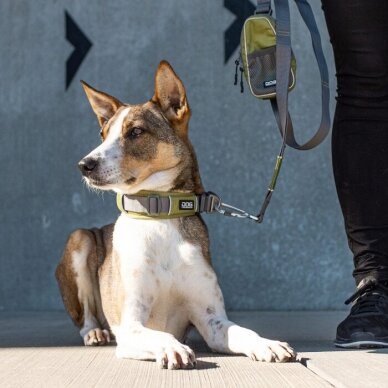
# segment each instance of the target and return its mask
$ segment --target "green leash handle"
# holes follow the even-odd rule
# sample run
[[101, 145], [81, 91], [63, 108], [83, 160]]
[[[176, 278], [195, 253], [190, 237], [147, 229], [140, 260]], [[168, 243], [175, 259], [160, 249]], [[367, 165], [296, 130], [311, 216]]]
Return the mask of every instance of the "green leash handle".
[[287, 127], [283, 137], [281, 149], [277, 157], [272, 178], [262, 205], [260, 210], [256, 217], [257, 217], [256, 223], [262, 223], [263, 221], [266, 210], [270, 202], [271, 198], [276, 186], [277, 181], [283, 161], [285, 149], [286, 147], [285, 142], [287, 131]]

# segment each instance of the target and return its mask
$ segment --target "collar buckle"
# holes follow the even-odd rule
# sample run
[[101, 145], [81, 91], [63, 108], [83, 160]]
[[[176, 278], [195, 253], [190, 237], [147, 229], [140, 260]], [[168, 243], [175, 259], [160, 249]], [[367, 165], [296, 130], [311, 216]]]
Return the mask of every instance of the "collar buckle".
[[146, 210], [147, 210], [148, 215], [153, 216], [157, 216], [159, 215], [161, 211], [160, 200], [160, 196], [158, 195], [149, 195], [148, 198], [148, 205]]

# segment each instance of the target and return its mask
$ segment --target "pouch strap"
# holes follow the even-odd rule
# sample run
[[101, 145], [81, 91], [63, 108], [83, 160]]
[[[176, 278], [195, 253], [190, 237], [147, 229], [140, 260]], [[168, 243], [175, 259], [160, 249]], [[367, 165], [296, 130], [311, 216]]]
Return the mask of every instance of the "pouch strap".
[[330, 95], [328, 70], [322, 48], [320, 36], [314, 16], [310, 6], [306, 0], [295, 0], [299, 11], [304, 21], [310, 32], [315, 56], [317, 61], [321, 78], [321, 91], [322, 113], [320, 126], [312, 138], [305, 143], [301, 145], [296, 141], [290, 115], [288, 111], [288, 92], [289, 74], [291, 59], [290, 20], [289, 7], [288, 0], [274, 0], [277, 18], [276, 27], [277, 38], [276, 55], [277, 59], [276, 64], [276, 77], [277, 81], [276, 90], [276, 99], [271, 99], [271, 104], [281, 135], [285, 138], [287, 146], [300, 150], [306, 150], [314, 148], [324, 140], [330, 131], [330, 118], [329, 103]]
[[255, 12], [255, 14], [270, 14], [272, 13], [271, 4], [271, 0], [257, 0], [257, 4]]

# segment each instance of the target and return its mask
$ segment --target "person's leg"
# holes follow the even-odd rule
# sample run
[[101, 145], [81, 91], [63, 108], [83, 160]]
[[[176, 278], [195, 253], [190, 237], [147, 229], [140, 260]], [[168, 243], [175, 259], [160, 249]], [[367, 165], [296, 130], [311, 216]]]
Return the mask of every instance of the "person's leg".
[[[336, 111], [333, 125], [332, 144], [333, 168], [337, 191], [343, 214], [349, 245], [354, 255], [354, 276], [362, 296], [357, 301], [350, 316], [338, 327], [337, 344], [343, 340], [347, 345], [356, 343], [360, 345], [367, 338], [361, 334], [376, 324], [365, 318], [365, 313], [376, 315], [387, 314], [383, 321], [379, 318], [379, 325], [383, 327], [383, 334], [379, 328], [369, 339], [385, 338], [388, 346], [388, 297], [385, 301], [385, 282], [388, 282], [388, 24], [386, 20], [388, 13], [388, 3], [380, 0], [321, 0], [335, 57], [338, 93]], [[360, 305], [365, 307], [360, 311]]]

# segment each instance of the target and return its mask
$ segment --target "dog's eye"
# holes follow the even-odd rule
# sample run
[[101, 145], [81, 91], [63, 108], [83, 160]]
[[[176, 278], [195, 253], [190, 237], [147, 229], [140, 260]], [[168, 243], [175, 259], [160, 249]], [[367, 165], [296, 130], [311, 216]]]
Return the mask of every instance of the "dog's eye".
[[143, 133], [145, 131], [142, 128], [137, 127], [133, 128], [129, 133], [129, 136], [133, 138], [137, 137]]

